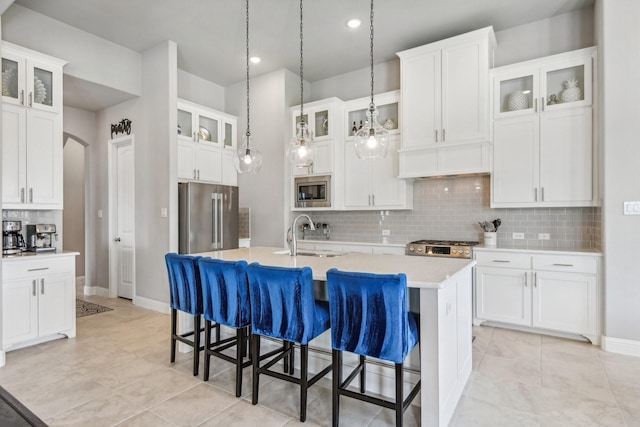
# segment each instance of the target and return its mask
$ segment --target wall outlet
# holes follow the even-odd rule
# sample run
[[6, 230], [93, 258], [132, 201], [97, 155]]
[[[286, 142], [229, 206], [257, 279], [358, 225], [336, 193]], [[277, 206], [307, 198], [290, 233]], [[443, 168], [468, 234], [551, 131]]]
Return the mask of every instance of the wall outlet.
[[390, 230], [388, 229], [383, 229], [382, 231], [382, 235], [385, 236], [390, 236]]
[[538, 233], [538, 240], [550, 240], [550, 234], [548, 233]]
[[625, 201], [624, 204], [624, 215], [640, 215], [640, 201]]
[[512, 236], [513, 239], [516, 240], [520, 240], [524, 239], [524, 233], [514, 232]]

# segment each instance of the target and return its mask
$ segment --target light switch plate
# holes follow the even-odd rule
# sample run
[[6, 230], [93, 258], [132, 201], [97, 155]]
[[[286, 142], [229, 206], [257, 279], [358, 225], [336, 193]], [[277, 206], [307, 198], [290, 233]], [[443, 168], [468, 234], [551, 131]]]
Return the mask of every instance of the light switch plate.
[[161, 218], [167, 218], [168, 214], [167, 208], [161, 208], [161, 210], [160, 214]]
[[385, 236], [389, 236], [390, 234], [390, 230], [386, 229], [383, 229], [382, 231], [382, 235]]
[[514, 232], [512, 236], [513, 239], [516, 240], [520, 240], [524, 239], [524, 233], [516, 232]]
[[548, 233], [538, 233], [538, 240], [550, 240], [550, 234]]
[[624, 215], [640, 215], [640, 201], [625, 201], [624, 204]]

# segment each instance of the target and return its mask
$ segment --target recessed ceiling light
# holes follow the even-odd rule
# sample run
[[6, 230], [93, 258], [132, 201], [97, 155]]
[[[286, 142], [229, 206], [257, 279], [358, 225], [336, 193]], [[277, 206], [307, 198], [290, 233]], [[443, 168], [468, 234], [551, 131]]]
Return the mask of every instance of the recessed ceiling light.
[[256, 56], [252, 56], [251, 58], [250, 56], [250, 61], [255, 64], [257, 64], [261, 62], [261, 58]]
[[348, 20], [346, 24], [348, 27], [354, 29], [360, 27], [361, 23], [361, 20], [356, 18], [351, 18], [353, 19]]

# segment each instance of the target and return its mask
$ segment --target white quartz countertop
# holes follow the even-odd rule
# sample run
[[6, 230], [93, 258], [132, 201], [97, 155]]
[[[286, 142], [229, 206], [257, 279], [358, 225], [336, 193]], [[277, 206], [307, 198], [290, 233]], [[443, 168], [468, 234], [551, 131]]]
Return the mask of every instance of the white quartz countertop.
[[[476, 264], [475, 260], [397, 255], [351, 253], [330, 257], [307, 256], [299, 255], [295, 257], [288, 255], [288, 251], [281, 248], [265, 247], [253, 247], [200, 253], [194, 255], [204, 256], [231, 261], [244, 260], [249, 263], [256, 262], [265, 265], [284, 267], [302, 267], [307, 266], [312, 268], [314, 280], [326, 281], [326, 271], [333, 268], [345, 271], [374, 273], [375, 274], [389, 274], [406, 273], [408, 286], [416, 288], [442, 288], [446, 286], [445, 281], [458, 272]], [[327, 254], [333, 253], [327, 250]], [[313, 251], [320, 253], [324, 251]]]
[[77, 256], [81, 254], [76, 251], [63, 251], [59, 252], [57, 251], [55, 252], [24, 252], [21, 254], [3, 256], [2, 259], [3, 262], [10, 262], [20, 260], [38, 260], [48, 258], [52, 258], [64, 256]]

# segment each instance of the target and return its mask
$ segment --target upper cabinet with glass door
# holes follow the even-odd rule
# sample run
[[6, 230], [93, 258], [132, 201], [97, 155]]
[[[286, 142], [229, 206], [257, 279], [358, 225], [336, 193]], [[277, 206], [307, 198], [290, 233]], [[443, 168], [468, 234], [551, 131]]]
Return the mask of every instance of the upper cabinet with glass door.
[[590, 49], [584, 49], [565, 54], [556, 55], [540, 60], [530, 61], [522, 63], [515, 67], [503, 67], [506, 71], [495, 74], [493, 85], [494, 95], [494, 119], [520, 115], [588, 106], [592, 105], [592, 57]]
[[62, 67], [67, 63], [65, 61], [2, 41], [2, 99], [4, 103], [17, 105], [57, 113], [62, 111]]
[[[390, 135], [399, 134], [399, 111], [400, 91], [396, 90], [375, 95], [374, 100], [378, 114], [378, 122], [383, 128], [387, 129]], [[366, 115], [369, 109], [370, 97], [368, 97], [348, 102], [346, 106], [346, 130], [347, 140], [351, 140], [367, 120]]]
[[188, 101], [178, 100], [178, 112], [177, 116], [178, 120], [177, 128], [178, 138], [185, 141], [189, 140], [197, 142], [217, 144], [221, 141], [222, 127], [221, 114], [213, 110], [207, 109], [197, 104], [192, 103]]
[[[335, 124], [337, 119], [335, 110], [337, 105], [341, 105], [342, 101], [336, 98], [331, 98], [323, 100], [304, 104], [304, 119], [312, 135], [314, 141], [318, 141], [329, 140], [333, 138]], [[297, 129], [297, 125], [301, 122], [300, 106], [292, 107], [292, 137], [296, 135]]]

